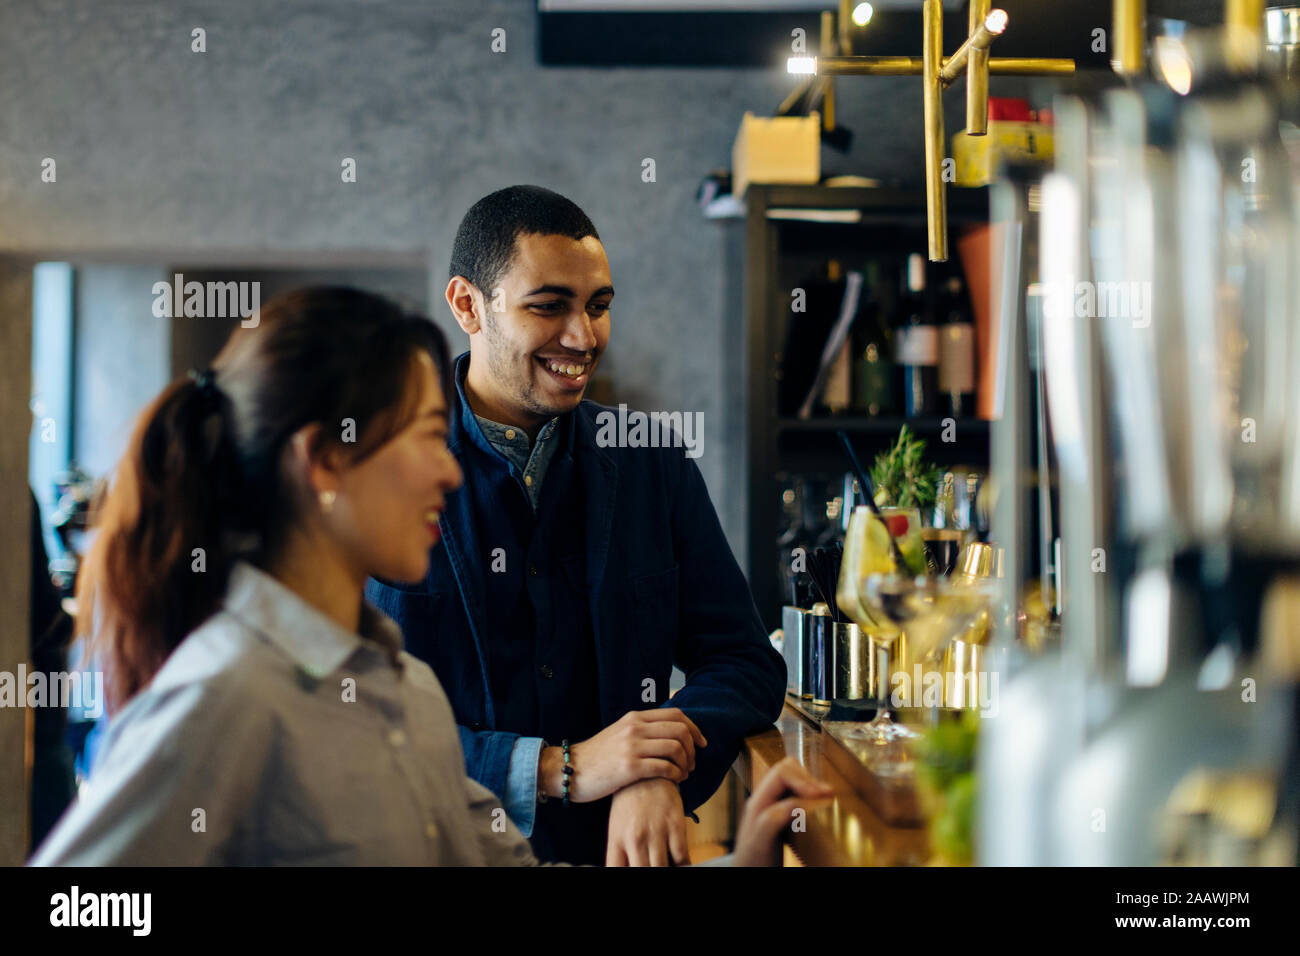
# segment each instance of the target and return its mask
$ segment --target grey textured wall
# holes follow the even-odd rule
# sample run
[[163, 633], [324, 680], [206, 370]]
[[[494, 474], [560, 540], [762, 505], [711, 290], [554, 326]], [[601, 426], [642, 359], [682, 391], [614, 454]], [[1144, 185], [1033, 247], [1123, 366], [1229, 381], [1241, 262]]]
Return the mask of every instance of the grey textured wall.
[[[705, 412], [706, 444], [701, 465], [734, 543], [741, 518], [738, 502], [721, 494], [727, 480], [741, 475], [738, 408], [722, 385], [723, 341], [723, 249], [718, 225], [701, 219], [692, 199], [699, 180], [710, 168], [729, 165], [731, 142], [744, 109], [768, 114], [792, 85], [780, 71], [543, 69], [536, 65], [533, 4], [527, 0], [312, 0], [197, 2], [190, 0], [6, 0], [0, 34], [0, 250], [146, 255], [154, 262], [268, 253], [427, 255], [441, 274], [455, 226], [468, 205], [486, 192], [517, 181], [542, 184], [568, 194], [588, 210], [605, 240], [618, 293], [608, 365], [619, 397], [638, 407]], [[916, 79], [876, 79], [841, 83], [840, 117], [858, 136], [850, 158], [826, 152], [825, 169], [916, 181], [921, 153], [920, 88]], [[357, 159], [357, 183], [340, 182], [341, 158]], [[191, 53], [191, 29], [206, 29], [207, 53]], [[506, 29], [507, 53], [491, 52], [491, 30]], [[657, 183], [641, 182], [641, 160], [656, 159]], [[56, 159], [57, 183], [40, 181], [43, 158]], [[462, 343], [443, 306], [435, 316]], [[960, 90], [949, 114], [960, 118]], [[157, 344], [138, 344], [152, 357]]]

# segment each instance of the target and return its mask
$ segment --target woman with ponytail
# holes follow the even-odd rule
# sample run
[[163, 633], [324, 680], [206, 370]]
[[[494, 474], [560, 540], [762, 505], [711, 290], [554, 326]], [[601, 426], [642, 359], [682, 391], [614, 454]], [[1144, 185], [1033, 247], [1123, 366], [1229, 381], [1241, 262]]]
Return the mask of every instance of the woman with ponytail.
[[[142, 413], [96, 522], [97, 533], [78, 584], [78, 620], [105, 672], [111, 720], [95, 767], [81, 794], [33, 857], [34, 865], [337, 864], [519, 865], [536, 863], [525, 837], [497, 812], [501, 801], [467, 776], [451, 707], [430, 668], [402, 651], [398, 627], [362, 598], [367, 577], [414, 583], [424, 579], [446, 497], [461, 484], [461, 472], [447, 445], [447, 342], [432, 323], [376, 296], [346, 288], [311, 288], [277, 297], [263, 307], [257, 325], [236, 330], [209, 370], [172, 384]], [[740, 862], [768, 862], [790, 817], [789, 789], [810, 798], [825, 792], [796, 765], [781, 764], [750, 802], [738, 847]]]

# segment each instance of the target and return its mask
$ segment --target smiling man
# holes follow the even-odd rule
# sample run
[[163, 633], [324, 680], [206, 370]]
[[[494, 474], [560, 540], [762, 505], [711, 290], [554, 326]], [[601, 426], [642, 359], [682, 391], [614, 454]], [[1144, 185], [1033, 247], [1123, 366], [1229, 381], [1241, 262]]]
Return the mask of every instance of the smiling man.
[[[767, 640], [743, 576], [730, 552], [698, 467], [678, 443], [620, 448], [601, 435], [597, 417], [609, 411], [582, 397], [610, 342], [613, 284], [602, 244], [589, 218], [570, 200], [538, 186], [514, 186], [488, 195], [468, 210], [455, 239], [446, 298], [471, 347], [454, 363], [458, 394], [449, 443], [466, 476], [441, 519], [444, 547], [434, 551], [428, 579], [415, 589], [372, 582], [367, 594], [402, 625], [408, 650], [430, 663], [449, 695], [460, 730], [469, 774], [494, 792], [542, 859], [617, 865], [687, 863], [685, 816], [717, 790], [746, 735], [770, 726], [782, 708], [785, 666]], [[667, 700], [673, 664], [686, 674], [685, 686]]]

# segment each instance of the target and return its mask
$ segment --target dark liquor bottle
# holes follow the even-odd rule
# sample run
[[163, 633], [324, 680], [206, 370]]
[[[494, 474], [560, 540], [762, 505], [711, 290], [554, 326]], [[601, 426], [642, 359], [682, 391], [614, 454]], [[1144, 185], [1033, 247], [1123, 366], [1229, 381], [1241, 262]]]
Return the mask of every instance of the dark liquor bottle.
[[895, 372], [888, 335], [882, 321], [883, 309], [878, 297], [880, 269], [878, 263], [872, 262], [866, 268], [867, 293], [870, 297], [864, 304], [855, 321], [852, 338], [854, 363], [853, 408], [855, 412], [872, 416], [891, 414], [895, 406]]
[[903, 410], [907, 417], [933, 416], [938, 410], [938, 382], [939, 342], [938, 327], [934, 324], [926, 297], [926, 261], [921, 254], [912, 254], [908, 260], [905, 280], [906, 288], [899, 314], [900, 318], [895, 335], [895, 361], [902, 370]]
[[943, 303], [943, 322], [940, 328], [939, 390], [942, 397], [941, 409], [955, 418], [973, 416], [975, 408], [975, 333], [962, 280], [954, 276], [948, 280]]

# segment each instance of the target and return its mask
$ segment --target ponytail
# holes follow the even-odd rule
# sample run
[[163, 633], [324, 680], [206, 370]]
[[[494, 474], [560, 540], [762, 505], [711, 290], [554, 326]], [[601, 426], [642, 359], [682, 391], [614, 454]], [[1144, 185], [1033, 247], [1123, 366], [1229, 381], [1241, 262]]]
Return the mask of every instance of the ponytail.
[[94, 650], [105, 668], [109, 711], [116, 709], [146, 685], [179, 642], [217, 609], [229, 579], [238, 516], [233, 506], [240, 498], [238, 461], [232, 445], [229, 401], [210, 380], [190, 378], [170, 385], [141, 415], [96, 521], [97, 532], [77, 584], [78, 621], [94, 621]]

